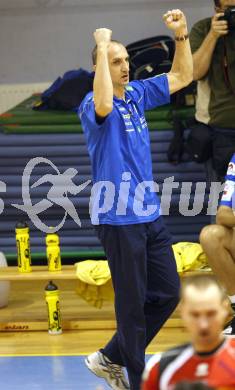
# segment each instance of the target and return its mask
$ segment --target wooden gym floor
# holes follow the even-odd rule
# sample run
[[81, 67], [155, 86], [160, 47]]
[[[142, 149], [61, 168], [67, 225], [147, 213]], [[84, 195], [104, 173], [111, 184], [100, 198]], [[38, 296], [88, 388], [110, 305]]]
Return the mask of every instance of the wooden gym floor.
[[[2, 381], [7, 376], [9, 387], [5, 386], [3, 390], [14, 389], [54, 389], [79, 390], [88, 389], [95, 390], [100, 384], [102, 389], [107, 389], [102, 380], [89, 373], [84, 364], [84, 356], [95, 351], [108, 342], [115, 330], [115, 324], [113, 306], [112, 302], [106, 302], [101, 310], [90, 306], [75, 294], [76, 281], [59, 281], [57, 284], [60, 290], [61, 313], [64, 327], [63, 334], [55, 336], [49, 335], [47, 331], [47, 318], [46, 305], [44, 299], [44, 292], [45, 282], [35, 281], [33, 282], [11, 282], [11, 288], [10, 299], [8, 307], [0, 309], [0, 377]], [[160, 332], [147, 349], [147, 354], [161, 352], [175, 345], [188, 341], [188, 335], [182, 327], [177, 310], [167, 325]], [[56, 380], [56, 373], [59, 369], [60, 381]], [[21, 327], [24, 331], [15, 331], [14, 327]], [[2, 331], [7, 327], [12, 327], [12, 331]], [[21, 382], [16, 378], [21, 375]], [[47, 373], [47, 381], [43, 373]], [[39, 329], [34, 331], [26, 329]], [[25, 375], [26, 381], [22, 379]]]

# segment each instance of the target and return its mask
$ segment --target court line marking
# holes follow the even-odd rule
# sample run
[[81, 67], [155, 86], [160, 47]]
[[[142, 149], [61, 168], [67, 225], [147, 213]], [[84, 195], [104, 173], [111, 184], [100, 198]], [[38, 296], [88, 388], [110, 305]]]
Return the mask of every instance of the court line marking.
[[[80, 356], [86, 356], [93, 352], [88, 352], [86, 353], [63, 353], [39, 354], [16, 354], [0, 354], [0, 358], [3, 357], [41, 357], [45, 356], [46, 357], [57, 357]], [[145, 354], [147, 355], [153, 355], [157, 353], [162, 353], [158, 351], [159, 352], [149, 352]]]

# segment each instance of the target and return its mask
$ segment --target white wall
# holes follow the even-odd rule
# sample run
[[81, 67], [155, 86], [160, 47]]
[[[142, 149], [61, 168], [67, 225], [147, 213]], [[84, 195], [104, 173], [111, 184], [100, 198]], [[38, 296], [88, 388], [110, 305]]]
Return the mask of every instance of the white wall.
[[120, 40], [125, 44], [147, 37], [160, 34], [168, 34], [161, 18], [164, 11], [173, 8], [180, 8], [184, 10], [188, 18], [189, 28], [196, 21], [213, 13], [213, 0], [163, 0], [64, 0], [0, 0], [0, 84], [41, 82], [55, 79], [59, 75], [68, 70], [80, 67], [87, 69], [91, 68], [90, 53], [94, 45], [92, 34], [95, 28], [106, 26], [113, 30], [113, 38]]

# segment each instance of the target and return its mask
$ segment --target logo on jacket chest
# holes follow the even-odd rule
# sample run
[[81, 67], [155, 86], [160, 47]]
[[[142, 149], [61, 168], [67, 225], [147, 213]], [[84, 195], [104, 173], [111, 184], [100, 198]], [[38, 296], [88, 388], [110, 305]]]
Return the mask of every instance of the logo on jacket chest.
[[124, 121], [125, 127], [126, 128], [125, 131], [128, 132], [132, 132], [136, 130], [140, 133], [145, 128], [147, 128], [147, 124], [146, 120], [144, 116], [139, 116], [137, 110], [136, 111], [136, 112], [131, 108], [128, 109], [123, 107], [120, 107], [119, 110]]
[[197, 365], [195, 373], [195, 377], [204, 377], [208, 376], [209, 371], [209, 367], [208, 363], [202, 363]]

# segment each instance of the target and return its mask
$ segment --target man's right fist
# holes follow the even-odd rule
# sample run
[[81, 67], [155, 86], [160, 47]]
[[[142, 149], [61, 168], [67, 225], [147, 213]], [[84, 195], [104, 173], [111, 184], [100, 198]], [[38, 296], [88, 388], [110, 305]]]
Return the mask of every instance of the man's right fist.
[[109, 43], [111, 40], [112, 31], [106, 28], [100, 28], [95, 30], [94, 34], [93, 34], [97, 45], [101, 44], [102, 43]]

